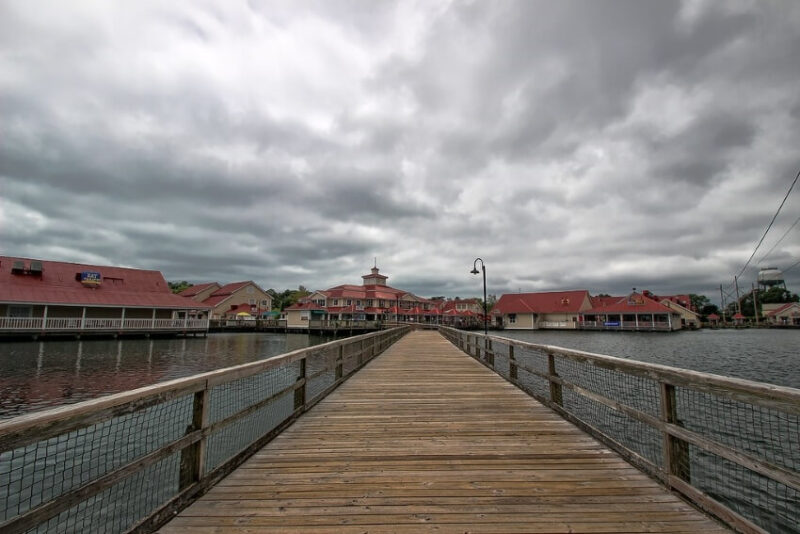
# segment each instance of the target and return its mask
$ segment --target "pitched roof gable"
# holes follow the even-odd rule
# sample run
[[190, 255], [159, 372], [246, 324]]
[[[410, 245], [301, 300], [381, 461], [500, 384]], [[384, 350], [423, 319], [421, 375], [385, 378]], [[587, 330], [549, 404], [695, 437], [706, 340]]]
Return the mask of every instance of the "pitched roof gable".
[[497, 301], [493, 309], [494, 313], [576, 313], [582, 310], [589, 297], [588, 290], [573, 290], [571, 291], [564, 291], [533, 293], [505, 294]]
[[[153, 270], [146, 270], [120, 267], [73, 263], [0, 256], [0, 302], [12, 302], [63, 305], [109, 306], [132, 307], [150, 307], [184, 309], [191, 308], [205, 308], [205, 306], [172, 293], [161, 272]], [[42, 275], [12, 273], [13, 263], [20, 262], [29, 267], [32, 261], [40, 261], [42, 265]], [[101, 273], [101, 283], [93, 287], [85, 287], [80, 280], [80, 274], [87, 271]]]

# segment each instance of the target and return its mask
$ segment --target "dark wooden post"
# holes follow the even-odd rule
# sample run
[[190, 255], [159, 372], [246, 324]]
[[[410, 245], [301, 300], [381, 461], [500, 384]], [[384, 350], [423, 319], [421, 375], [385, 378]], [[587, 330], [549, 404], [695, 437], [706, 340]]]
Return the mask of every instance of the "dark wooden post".
[[[663, 438], [664, 470], [667, 475], [675, 476], [687, 482], [691, 481], [689, 449], [688, 443], [664, 431]], [[675, 386], [661, 381], [660, 385], [661, 393], [661, 420], [666, 423], [681, 426], [678, 418]]]
[[335, 380], [337, 381], [342, 379], [343, 373], [343, 347], [341, 344], [337, 349], [337, 357], [335, 365]]
[[494, 356], [492, 340], [487, 337], [484, 338], [485, 350], [485, 358], [487, 363], [493, 368], [494, 366]]
[[364, 346], [364, 341], [363, 339], [359, 341], [359, 350], [357, 358], [358, 365], [360, 366], [363, 364]]
[[[180, 463], [179, 486], [180, 491], [200, 480], [205, 475], [206, 437], [188, 446], [181, 451]], [[190, 434], [207, 426], [209, 390], [207, 384], [204, 389], [195, 393], [193, 399], [192, 422], [186, 427], [186, 434]]]
[[298, 382], [302, 382], [294, 391], [294, 409], [295, 411], [304, 406], [306, 401], [306, 370], [307, 356], [299, 360], [300, 366], [299, 375], [297, 379]]
[[510, 377], [513, 381], [518, 379], [518, 369], [516, 363], [515, 357], [514, 346], [509, 344], [509, 367]]
[[557, 383], [552, 379], [558, 377], [555, 365], [555, 356], [551, 353], [547, 353], [548, 363], [548, 373], [550, 393], [550, 400], [560, 406], [563, 406], [563, 396], [561, 384]]

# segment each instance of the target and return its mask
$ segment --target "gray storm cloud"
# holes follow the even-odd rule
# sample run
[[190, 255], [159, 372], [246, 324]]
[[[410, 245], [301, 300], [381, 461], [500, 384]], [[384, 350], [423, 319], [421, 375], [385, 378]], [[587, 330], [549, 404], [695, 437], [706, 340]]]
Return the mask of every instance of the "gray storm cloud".
[[[469, 271], [476, 255], [486, 259], [491, 293], [578, 288], [614, 293], [634, 287], [715, 294], [744, 265], [800, 166], [796, 148], [800, 124], [800, 7], [791, 2], [619, 1], [575, 2], [349, 2], [73, 2], [62, 4], [11, 0], [0, 5], [0, 230], [3, 254], [160, 269], [169, 278], [195, 281], [252, 279], [267, 287], [321, 287], [357, 282], [376, 256], [390, 283], [422, 294], [471, 295], [478, 289]], [[795, 229], [763, 262], [786, 269], [800, 257], [800, 230]], [[766, 252], [800, 214], [799, 193], [793, 193], [760, 252]], [[797, 292], [800, 267], [787, 276]], [[758, 261], [744, 276], [754, 280]]]

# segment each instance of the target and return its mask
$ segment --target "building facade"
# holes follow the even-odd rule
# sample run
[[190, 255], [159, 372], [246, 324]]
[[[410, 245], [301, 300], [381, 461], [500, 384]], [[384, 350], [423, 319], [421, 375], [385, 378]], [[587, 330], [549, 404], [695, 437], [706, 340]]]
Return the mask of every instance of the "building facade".
[[531, 293], [503, 294], [495, 304], [491, 313], [494, 319], [493, 324], [499, 328], [532, 330], [543, 329], [569, 329], [573, 330], [579, 328], [580, 313], [591, 308], [591, 303], [588, 291], [584, 290]]
[[209, 307], [173, 294], [162, 274], [156, 271], [9, 257], [0, 257], [0, 333], [37, 333], [46, 334], [69, 333], [109, 333], [190, 332], [207, 331]]
[[230, 312], [235, 311], [235, 315], [242, 317], [247, 313], [252, 317], [260, 317], [270, 313], [272, 306], [272, 296], [252, 281], [241, 281], [222, 286], [215, 282], [193, 286], [179, 293], [181, 297], [200, 302], [212, 310], [212, 319], [220, 319], [229, 318]]
[[[288, 322], [303, 321], [302, 317], [308, 316], [308, 320], [316, 319], [328, 321], [345, 321], [436, 322], [440, 314], [435, 302], [404, 290], [392, 287], [387, 284], [388, 276], [381, 274], [375, 265], [370, 273], [362, 276], [362, 285], [347, 284], [335, 286], [328, 289], [315, 291], [295, 306], [285, 309], [281, 317]], [[296, 321], [294, 314], [303, 312], [307, 315], [297, 315]]]

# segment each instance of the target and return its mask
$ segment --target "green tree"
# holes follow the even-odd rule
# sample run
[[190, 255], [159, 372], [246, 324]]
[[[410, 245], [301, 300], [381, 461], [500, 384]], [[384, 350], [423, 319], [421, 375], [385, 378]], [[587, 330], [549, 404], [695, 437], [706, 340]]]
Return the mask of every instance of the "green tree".
[[702, 313], [703, 308], [711, 304], [710, 299], [704, 295], [690, 294], [690, 303], [692, 308], [696, 311]]
[[774, 286], [765, 291], [760, 291], [758, 297], [760, 303], [783, 303], [796, 302], [800, 301], [800, 297], [796, 294], [789, 291], [781, 287]]
[[176, 294], [194, 285], [184, 280], [179, 282], [172, 282], [168, 281], [168, 286], [172, 292]]

